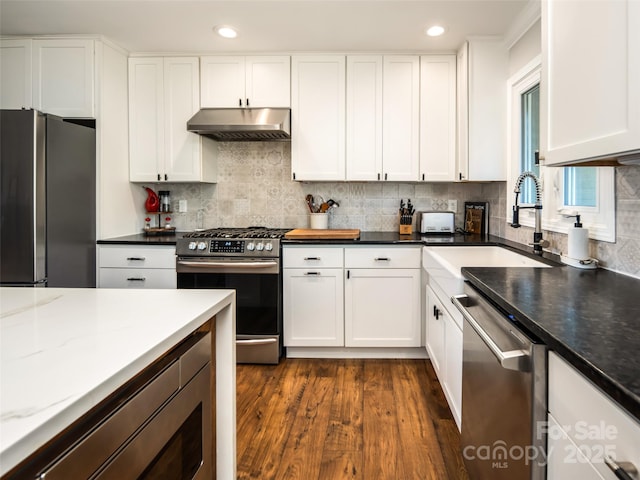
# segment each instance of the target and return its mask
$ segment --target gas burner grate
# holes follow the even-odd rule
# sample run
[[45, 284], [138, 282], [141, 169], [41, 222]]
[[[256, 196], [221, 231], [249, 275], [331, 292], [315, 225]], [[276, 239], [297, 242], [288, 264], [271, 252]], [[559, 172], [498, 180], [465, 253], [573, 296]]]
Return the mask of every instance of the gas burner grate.
[[279, 239], [284, 237], [284, 236], [290, 229], [271, 228], [261, 227], [251, 227], [249, 228], [216, 228], [200, 231], [192, 232], [184, 235], [184, 238], [264, 238]]

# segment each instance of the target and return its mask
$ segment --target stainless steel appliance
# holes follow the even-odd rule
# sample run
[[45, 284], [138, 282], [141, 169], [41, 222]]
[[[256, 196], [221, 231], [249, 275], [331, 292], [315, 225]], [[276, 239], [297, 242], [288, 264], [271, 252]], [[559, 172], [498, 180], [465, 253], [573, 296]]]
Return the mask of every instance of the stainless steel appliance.
[[543, 434], [547, 408], [546, 347], [515, 322], [508, 312], [503, 311], [471, 286], [465, 283], [465, 294], [452, 297], [452, 301], [464, 316], [463, 343], [462, 419], [461, 439], [465, 464], [471, 479], [514, 480], [541, 480], [545, 478], [546, 450], [546, 438]]
[[44, 480], [89, 479], [93, 480], [160, 479], [185, 480], [208, 480], [215, 477], [211, 376], [212, 336], [206, 329], [195, 332], [86, 413], [28, 459], [6, 475], [6, 480], [30, 478]]
[[437, 234], [453, 234], [455, 231], [454, 212], [444, 211], [424, 211], [422, 212], [418, 212], [418, 218], [420, 233]]
[[95, 129], [91, 127], [92, 120], [77, 124], [73, 121], [31, 110], [1, 110], [0, 115], [0, 196], [0, 244], [0, 285], [68, 287], [95, 287], [96, 212]]
[[277, 364], [283, 352], [282, 341], [282, 280], [280, 240], [289, 229], [275, 229], [256, 227], [236, 229], [217, 228], [187, 234], [177, 240], [177, 288], [211, 288], [236, 290], [236, 325], [237, 343], [236, 354], [238, 363], [264, 363]]
[[187, 130], [221, 141], [289, 141], [291, 134], [291, 114], [289, 108], [202, 108], [187, 123]]

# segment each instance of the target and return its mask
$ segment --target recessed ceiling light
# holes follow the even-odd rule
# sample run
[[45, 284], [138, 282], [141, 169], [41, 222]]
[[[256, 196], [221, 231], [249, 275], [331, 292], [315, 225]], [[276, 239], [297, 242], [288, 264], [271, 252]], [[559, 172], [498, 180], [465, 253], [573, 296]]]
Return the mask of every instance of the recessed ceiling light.
[[435, 25], [430, 27], [426, 30], [426, 34], [433, 37], [442, 35], [445, 31], [444, 27], [437, 25]]
[[227, 25], [222, 25], [214, 27], [214, 30], [217, 34], [225, 38], [236, 38], [238, 34], [234, 27]]

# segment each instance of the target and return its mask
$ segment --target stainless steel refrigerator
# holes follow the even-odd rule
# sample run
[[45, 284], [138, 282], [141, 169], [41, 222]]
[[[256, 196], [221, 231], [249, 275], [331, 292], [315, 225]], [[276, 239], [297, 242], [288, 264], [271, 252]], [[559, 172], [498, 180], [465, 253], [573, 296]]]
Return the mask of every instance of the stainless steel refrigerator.
[[65, 119], [33, 110], [0, 110], [0, 285], [67, 287], [96, 287], [96, 205], [95, 124], [93, 120], [85, 121]]

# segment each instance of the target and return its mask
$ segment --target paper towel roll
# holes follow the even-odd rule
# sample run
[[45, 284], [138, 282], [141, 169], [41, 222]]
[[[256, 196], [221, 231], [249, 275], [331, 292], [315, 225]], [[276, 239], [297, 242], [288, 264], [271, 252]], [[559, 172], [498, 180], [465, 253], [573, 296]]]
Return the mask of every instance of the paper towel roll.
[[589, 252], [588, 235], [588, 229], [576, 227], [571, 227], [568, 232], [568, 257], [578, 260], [586, 260], [590, 258]]

